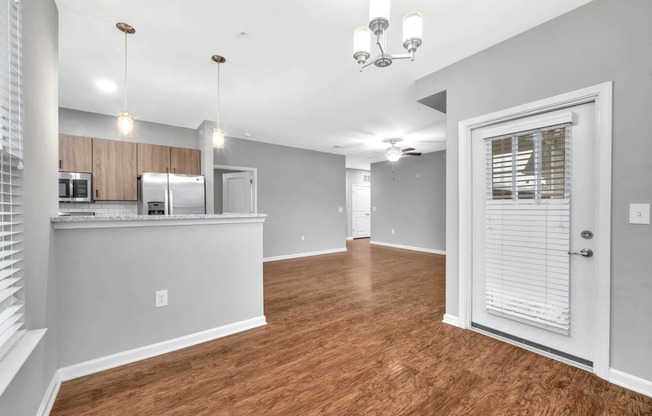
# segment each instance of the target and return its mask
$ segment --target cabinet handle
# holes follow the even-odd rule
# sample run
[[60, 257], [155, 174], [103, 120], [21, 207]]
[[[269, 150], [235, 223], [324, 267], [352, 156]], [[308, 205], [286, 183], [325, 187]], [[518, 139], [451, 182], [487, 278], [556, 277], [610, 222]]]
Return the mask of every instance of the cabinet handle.
[[62, 161], [60, 158], [59, 163], [59, 169], [62, 169]]
[[99, 196], [99, 190], [97, 189], [95, 190], [96, 198], [100, 197]]
[[176, 173], [176, 168], [174, 168], [174, 173]]

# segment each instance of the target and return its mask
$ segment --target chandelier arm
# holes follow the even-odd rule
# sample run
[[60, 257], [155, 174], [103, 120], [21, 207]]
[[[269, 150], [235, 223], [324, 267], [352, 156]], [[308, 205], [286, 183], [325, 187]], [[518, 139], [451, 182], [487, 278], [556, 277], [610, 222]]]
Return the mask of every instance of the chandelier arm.
[[374, 64], [376, 61], [375, 59], [365, 64], [361, 67], [361, 70], [369, 66]]
[[[381, 52], [381, 56], [385, 54], [384, 47], [383, 48], [383, 43], [380, 38], [381, 34], [377, 34], [377, 41], [376, 43], [379, 48]], [[384, 33], [383, 34], [384, 36]]]
[[413, 56], [410, 54], [395, 54], [397, 55], [392, 54], [391, 57], [393, 59], [413, 59]]

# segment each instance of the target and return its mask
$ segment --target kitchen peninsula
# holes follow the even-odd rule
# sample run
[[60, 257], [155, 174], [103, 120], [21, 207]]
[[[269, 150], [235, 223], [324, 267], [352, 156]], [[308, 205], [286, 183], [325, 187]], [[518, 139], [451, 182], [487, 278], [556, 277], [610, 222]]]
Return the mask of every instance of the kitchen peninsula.
[[[75, 216], [50, 218], [55, 231], [56, 269], [60, 319], [60, 336], [70, 344], [70, 348], [63, 349], [60, 359], [63, 379], [71, 378], [134, 361], [265, 324], [263, 305], [263, 277], [262, 250], [264, 214], [240, 214], [139, 216]], [[157, 307], [161, 295], [164, 290], [167, 306]]]

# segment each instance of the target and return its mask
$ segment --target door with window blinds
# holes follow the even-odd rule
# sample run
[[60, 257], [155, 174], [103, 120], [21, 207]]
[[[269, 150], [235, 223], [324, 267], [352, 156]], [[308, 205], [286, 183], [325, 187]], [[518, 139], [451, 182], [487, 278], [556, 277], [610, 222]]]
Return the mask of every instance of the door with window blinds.
[[[587, 365], [591, 364], [592, 306], [589, 301], [591, 286], [591, 259], [573, 259], [569, 254], [575, 244], [582, 244], [575, 236], [580, 234], [580, 224], [588, 229], [593, 226], [584, 219], [591, 220], [594, 174], [591, 160], [594, 152], [590, 143], [593, 129], [592, 103], [560, 112], [558, 117], [534, 116], [531, 123], [513, 123], [516, 129], [529, 126], [526, 130], [509, 131], [509, 123], [498, 127], [489, 128], [474, 135], [474, 250], [472, 320], [475, 326], [545, 349]], [[504, 132], [493, 136], [492, 131], [500, 131]], [[551, 120], [557, 120], [556, 124], [548, 124]], [[586, 217], [577, 222], [575, 218]]]
[[0, 177], [0, 359], [4, 356], [25, 332], [24, 325], [24, 302], [22, 252], [23, 245], [22, 240], [22, 130], [21, 85], [20, 5], [13, 0], [0, 0], [0, 7]]

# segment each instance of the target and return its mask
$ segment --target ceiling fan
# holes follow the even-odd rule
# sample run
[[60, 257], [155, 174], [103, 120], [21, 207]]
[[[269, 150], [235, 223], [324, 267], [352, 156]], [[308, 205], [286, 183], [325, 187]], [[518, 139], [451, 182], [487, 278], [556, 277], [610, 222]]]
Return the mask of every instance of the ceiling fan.
[[401, 149], [395, 145], [400, 139], [389, 139], [389, 143], [391, 144], [391, 147], [387, 148], [387, 152], [384, 154], [389, 161], [394, 162], [398, 161], [401, 157], [406, 156], [420, 156], [423, 154], [419, 152], [414, 152], [414, 148], [410, 147], [403, 149]]

